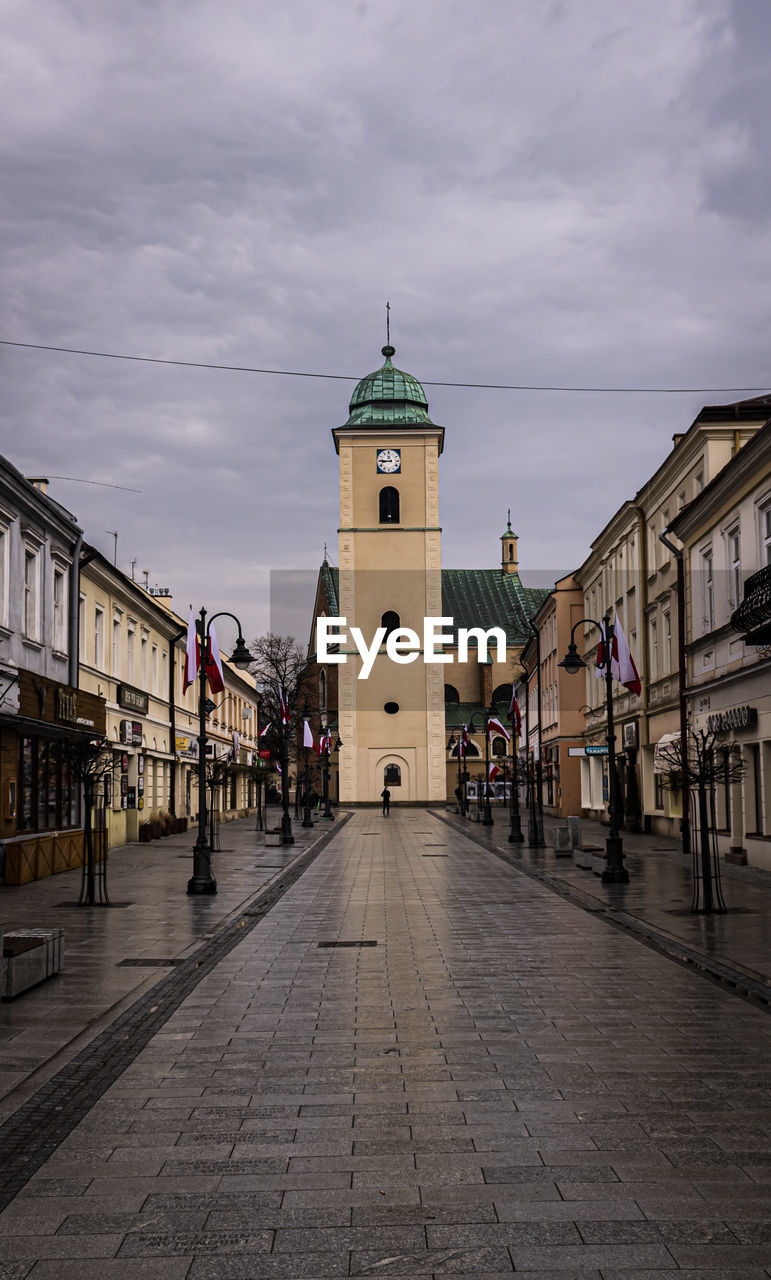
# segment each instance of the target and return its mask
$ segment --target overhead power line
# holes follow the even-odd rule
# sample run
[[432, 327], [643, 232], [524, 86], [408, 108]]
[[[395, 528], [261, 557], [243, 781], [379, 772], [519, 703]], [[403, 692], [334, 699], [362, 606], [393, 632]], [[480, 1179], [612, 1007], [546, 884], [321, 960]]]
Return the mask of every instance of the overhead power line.
[[[432, 380], [420, 379], [424, 386], [540, 392], [635, 394], [734, 394], [750, 392], [769, 392], [769, 386], [674, 387], [575, 386], [543, 384], [511, 384]], [[231, 365], [194, 361], [176, 360], [56, 346], [0, 339], [0, 345], [115, 360], [191, 368], [303, 378], [359, 382], [361, 376]]]

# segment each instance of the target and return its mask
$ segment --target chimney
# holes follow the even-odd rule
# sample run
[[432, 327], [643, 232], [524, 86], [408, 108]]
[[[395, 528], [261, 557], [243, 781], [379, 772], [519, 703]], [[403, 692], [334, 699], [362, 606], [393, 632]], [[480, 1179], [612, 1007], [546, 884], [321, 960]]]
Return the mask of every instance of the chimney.
[[47, 494], [49, 479], [44, 477], [27, 477], [28, 482], [31, 484], [43, 494]]

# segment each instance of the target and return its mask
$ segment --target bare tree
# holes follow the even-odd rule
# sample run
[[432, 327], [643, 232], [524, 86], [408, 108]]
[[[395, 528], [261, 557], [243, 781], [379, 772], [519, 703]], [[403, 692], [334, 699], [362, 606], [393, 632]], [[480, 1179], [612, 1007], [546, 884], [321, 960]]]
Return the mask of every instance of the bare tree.
[[690, 730], [685, 763], [679, 737], [659, 749], [657, 753], [657, 763], [666, 766], [661, 773], [662, 786], [669, 791], [682, 791], [684, 778], [694, 809], [692, 828], [699, 833], [699, 846], [693, 848], [694, 892], [691, 910], [708, 913], [726, 911], [722, 895], [716, 843], [716, 795], [718, 787], [729, 786], [743, 778], [744, 768], [739, 749], [722, 735], [704, 730]]
[[[69, 770], [72, 780], [82, 786], [84, 811], [84, 856], [80, 900], [79, 905], [94, 905], [96, 901], [96, 860], [94, 844], [93, 813], [99, 788], [112, 770], [112, 750], [109, 744], [103, 737], [84, 735], [77, 739], [70, 739], [62, 742], [59, 749], [62, 762]], [[100, 901], [109, 904], [106, 886], [106, 846], [102, 851], [102, 859], [100, 863]]]
[[268, 633], [252, 641], [251, 650], [257, 656], [250, 669], [261, 689], [261, 722], [271, 726], [260, 744], [271, 751], [271, 757], [281, 761], [281, 785], [283, 810], [282, 831], [284, 843], [292, 843], [291, 826], [288, 816], [289, 798], [289, 762], [296, 760], [296, 740], [291, 724], [285, 722], [284, 708], [295, 723], [297, 713], [301, 711], [305, 692], [311, 693], [306, 676], [307, 656], [294, 637]]

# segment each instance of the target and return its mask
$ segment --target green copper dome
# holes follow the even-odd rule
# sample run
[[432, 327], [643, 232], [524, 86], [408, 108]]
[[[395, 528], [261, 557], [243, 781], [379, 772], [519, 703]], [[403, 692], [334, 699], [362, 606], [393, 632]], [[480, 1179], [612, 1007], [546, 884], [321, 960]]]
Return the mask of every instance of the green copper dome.
[[381, 349], [386, 361], [381, 368], [365, 377], [357, 384], [350, 402], [350, 415], [346, 426], [363, 426], [432, 424], [428, 412], [428, 402], [422, 386], [413, 376], [396, 368], [392, 363], [391, 357], [395, 354], [395, 349], [388, 345]]

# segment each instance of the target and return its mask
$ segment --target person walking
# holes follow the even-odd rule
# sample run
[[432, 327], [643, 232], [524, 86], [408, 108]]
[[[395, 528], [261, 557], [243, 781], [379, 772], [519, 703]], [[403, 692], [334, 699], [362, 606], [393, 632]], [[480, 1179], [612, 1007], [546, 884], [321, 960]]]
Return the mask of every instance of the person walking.
[[381, 794], [383, 805], [383, 816], [390, 816], [390, 790], [386, 786]]

